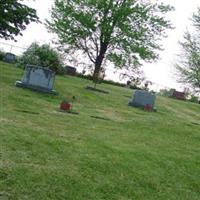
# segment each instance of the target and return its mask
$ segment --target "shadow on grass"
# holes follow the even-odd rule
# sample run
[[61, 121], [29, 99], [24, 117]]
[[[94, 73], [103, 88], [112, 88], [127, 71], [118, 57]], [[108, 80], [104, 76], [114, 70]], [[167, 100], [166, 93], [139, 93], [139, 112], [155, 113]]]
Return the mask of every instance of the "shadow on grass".
[[89, 86], [87, 86], [86, 89], [89, 90], [102, 93], [107, 94], [109, 94], [109, 92], [104, 90], [99, 89]]
[[35, 112], [24, 110], [20, 110], [16, 109], [15, 111], [29, 114], [38, 115], [41, 113]]
[[103, 120], [107, 121], [111, 121], [111, 119], [97, 116], [89, 116], [92, 118]]
[[59, 109], [58, 111], [64, 113], [68, 114], [79, 115], [79, 113], [74, 111], [67, 111]]

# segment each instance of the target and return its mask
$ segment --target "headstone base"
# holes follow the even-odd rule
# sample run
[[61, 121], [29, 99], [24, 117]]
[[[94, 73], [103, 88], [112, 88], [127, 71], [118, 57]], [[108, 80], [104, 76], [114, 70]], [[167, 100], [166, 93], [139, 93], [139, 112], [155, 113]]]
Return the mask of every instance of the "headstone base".
[[24, 83], [21, 81], [16, 81], [15, 84], [17, 87], [27, 88], [37, 91], [45, 93], [53, 94], [54, 95], [59, 95], [57, 94], [59, 93], [54, 90], [50, 90], [42, 87], [26, 84], [28, 83]]
[[[128, 104], [128, 106], [139, 108], [144, 109], [144, 106], [140, 105], [130, 101]], [[157, 112], [157, 108], [154, 107], [153, 106], [152, 111]]]

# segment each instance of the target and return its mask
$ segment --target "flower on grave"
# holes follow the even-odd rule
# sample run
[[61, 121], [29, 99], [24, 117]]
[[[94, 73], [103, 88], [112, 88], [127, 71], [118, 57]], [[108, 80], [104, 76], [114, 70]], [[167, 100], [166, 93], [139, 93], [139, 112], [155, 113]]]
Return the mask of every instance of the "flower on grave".
[[60, 108], [61, 110], [70, 111], [72, 105], [65, 99], [60, 103]]

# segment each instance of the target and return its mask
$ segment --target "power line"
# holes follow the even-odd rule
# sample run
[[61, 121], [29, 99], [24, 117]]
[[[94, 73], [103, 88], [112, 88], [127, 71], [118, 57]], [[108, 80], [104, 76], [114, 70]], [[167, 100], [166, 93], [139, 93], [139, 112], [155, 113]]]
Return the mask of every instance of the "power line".
[[11, 44], [3, 42], [0, 42], [0, 44], [6, 45], [7, 46], [11, 46], [16, 48], [25, 49], [23, 50], [28, 49], [23, 47], [22, 47]]

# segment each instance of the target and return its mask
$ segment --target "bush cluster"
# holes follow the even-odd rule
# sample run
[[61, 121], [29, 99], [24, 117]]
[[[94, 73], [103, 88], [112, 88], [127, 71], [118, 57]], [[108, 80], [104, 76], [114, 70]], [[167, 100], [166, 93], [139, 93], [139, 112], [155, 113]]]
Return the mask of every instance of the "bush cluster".
[[191, 96], [188, 100], [191, 102], [195, 103], [199, 103], [198, 97], [193, 95], [191, 95]]
[[40, 46], [40, 45], [36, 43], [32, 43], [29, 48], [25, 51], [20, 59], [19, 64], [25, 67], [28, 64], [32, 65], [36, 65], [51, 69], [53, 71], [57, 73], [58, 74], [62, 74], [63, 72], [63, 61], [61, 57], [57, 51], [50, 47], [50, 45], [45, 44]]

